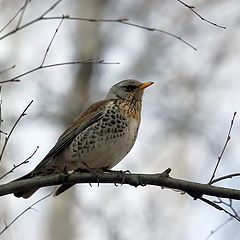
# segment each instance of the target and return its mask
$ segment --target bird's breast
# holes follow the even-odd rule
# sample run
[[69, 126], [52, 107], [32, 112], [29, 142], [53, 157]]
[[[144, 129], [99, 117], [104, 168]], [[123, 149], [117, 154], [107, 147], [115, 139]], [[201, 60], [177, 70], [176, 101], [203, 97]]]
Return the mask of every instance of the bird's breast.
[[139, 121], [134, 118], [130, 119], [121, 114], [117, 109], [111, 108], [107, 110], [105, 115], [97, 122], [93, 124], [80, 133], [73, 141], [70, 145], [68, 149], [65, 153], [66, 159], [70, 160], [71, 163], [76, 165], [76, 168], [85, 168], [87, 164], [88, 168], [105, 168], [110, 169], [122, 160], [125, 156], [131, 149], [133, 146], [137, 136], [139, 125]]

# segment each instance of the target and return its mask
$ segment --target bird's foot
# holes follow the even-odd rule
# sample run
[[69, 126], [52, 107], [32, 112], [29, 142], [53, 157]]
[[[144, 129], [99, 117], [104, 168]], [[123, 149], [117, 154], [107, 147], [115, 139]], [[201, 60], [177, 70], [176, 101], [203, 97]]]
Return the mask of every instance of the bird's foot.
[[[120, 174], [121, 179], [120, 186], [122, 186], [124, 184], [125, 180], [125, 174], [129, 174], [132, 173], [128, 170], [123, 170], [125, 171], [121, 170], [111, 170], [107, 169], [104, 171], [109, 172], [118, 173], [119, 176]], [[116, 183], [113, 184], [116, 186], [118, 186], [118, 184]]]
[[[96, 168], [90, 168], [84, 161], [83, 163], [85, 166], [87, 171], [96, 177], [97, 186], [99, 187], [100, 184], [99, 179], [99, 174], [103, 173], [103, 169], [99, 168], [95, 169]], [[88, 184], [92, 187], [91, 183]]]

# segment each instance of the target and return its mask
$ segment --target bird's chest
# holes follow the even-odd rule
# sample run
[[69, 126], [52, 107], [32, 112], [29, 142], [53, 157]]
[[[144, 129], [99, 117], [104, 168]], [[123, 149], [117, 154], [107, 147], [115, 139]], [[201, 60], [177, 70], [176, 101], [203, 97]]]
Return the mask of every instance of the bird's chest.
[[69, 154], [71, 161], [77, 163], [78, 167], [82, 168], [86, 165], [91, 168], [106, 168], [110, 169], [114, 166], [125, 157], [125, 156], [130, 150], [134, 144], [138, 133], [139, 121], [136, 119], [127, 120], [126, 118], [119, 116], [115, 115], [115, 117], [111, 116], [107, 116], [103, 118], [99, 122], [95, 123], [90, 127], [86, 129], [77, 136], [73, 141], [70, 146], [70, 150]]

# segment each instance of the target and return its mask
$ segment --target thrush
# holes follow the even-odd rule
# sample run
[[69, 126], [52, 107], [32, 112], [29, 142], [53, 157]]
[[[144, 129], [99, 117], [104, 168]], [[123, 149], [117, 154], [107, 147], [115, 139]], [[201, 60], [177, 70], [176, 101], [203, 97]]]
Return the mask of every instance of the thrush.
[[[153, 82], [140, 82], [136, 80], [128, 79], [120, 82], [112, 86], [107, 94], [106, 99], [93, 104], [73, 121], [73, 124], [64, 131], [54, 146], [40, 163], [36, 167], [34, 170], [20, 178], [16, 179], [15, 181], [41, 176], [52, 175], [64, 172], [84, 170], [110, 170], [124, 158], [134, 145], [138, 132], [139, 127], [141, 120], [141, 115], [142, 97], [144, 89], [153, 84]], [[17, 197], [28, 198], [39, 189], [33, 188], [25, 191], [13, 193]], [[62, 184], [54, 194], [58, 195], [74, 185], [72, 184]]]

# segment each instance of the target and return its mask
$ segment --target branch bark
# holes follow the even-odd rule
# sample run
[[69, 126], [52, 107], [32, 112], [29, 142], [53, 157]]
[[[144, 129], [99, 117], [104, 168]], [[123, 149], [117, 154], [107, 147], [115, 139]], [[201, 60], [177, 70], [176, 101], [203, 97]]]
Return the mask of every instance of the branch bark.
[[171, 169], [168, 169], [162, 173], [150, 174], [133, 174], [115, 171], [107, 173], [98, 173], [97, 175], [92, 173], [75, 173], [69, 174], [63, 173], [51, 176], [37, 177], [30, 179], [13, 182], [8, 183], [0, 185], [0, 196], [2, 196], [16, 192], [27, 190], [32, 188], [50, 186], [57, 185], [65, 183], [77, 184], [78, 183], [103, 183], [126, 184], [131, 185], [136, 187], [139, 186], [144, 186], [148, 185], [157, 186], [164, 188], [176, 189], [187, 193], [194, 198], [198, 198], [204, 195], [211, 196], [215, 196], [221, 198], [229, 198], [231, 199], [240, 200], [240, 190], [228, 188], [219, 187], [210, 185], [173, 178], [169, 176]]

